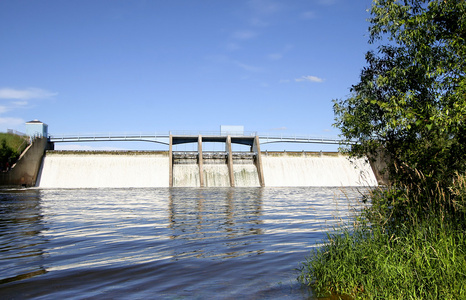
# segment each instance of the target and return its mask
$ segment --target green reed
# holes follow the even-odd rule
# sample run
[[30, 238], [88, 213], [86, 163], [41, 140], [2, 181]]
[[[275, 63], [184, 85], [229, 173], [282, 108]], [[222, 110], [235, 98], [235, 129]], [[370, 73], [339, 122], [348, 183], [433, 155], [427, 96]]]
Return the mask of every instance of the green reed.
[[447, 189], [407, 186], [375, 190], [367, 198], [372, 204], [358, 214], [351, 225], [339, 228], [333, 233], [327, 235], [324, 245], [313, 252], [301, 266], [301, 273], [298, 279], [303, 283], [312, 286], [319, 295], [347, 295], [357, 299], [466, 299], [466, 239], [465, 232], [466, 224], [464, 200], [466, 199], [466, 180], [464, 176], [457, 176], [451, 187]]

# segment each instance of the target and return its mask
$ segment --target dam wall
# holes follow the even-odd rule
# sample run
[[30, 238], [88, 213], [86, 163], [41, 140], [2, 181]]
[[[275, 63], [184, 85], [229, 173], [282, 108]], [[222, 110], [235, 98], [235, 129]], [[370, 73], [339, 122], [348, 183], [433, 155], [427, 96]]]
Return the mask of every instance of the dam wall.
[[[254, 153], [242, 152], [233, 152], [230, 162], [228, 153], [222, 152], [213, 153], [203, 152], [201, 161], [198, 153], [173, 153], [171, 159], [168, 151], [152, 152], [133, 152], [47, 151], [43, 159], [36, 185], [41, 188], [91, 188], [106, 187], [113, 188], [170, 187], [170, 173], [173, 177], [172, 182], [174, 187], [199, 187], [202, 175], [204, 187], [257, 187], [262, 186], [259, 177], [257, 157]], [[377, 186], [377, 181], [369, 164], [362, 159], [350, 162], [346, 156], [334, 153], [288, 152], [261, 152], [261, 166], [264, 178], [264, 186], [271, 187], [316, 186]], [[234, 184], [230, 181], [233, 172]], [[231, 169], [228, 164], [232, 163]]]

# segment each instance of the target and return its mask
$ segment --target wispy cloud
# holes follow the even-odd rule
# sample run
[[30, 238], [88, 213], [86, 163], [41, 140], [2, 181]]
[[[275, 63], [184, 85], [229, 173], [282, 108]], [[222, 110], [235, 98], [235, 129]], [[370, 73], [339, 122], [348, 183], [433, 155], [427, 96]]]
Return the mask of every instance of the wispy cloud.
[[13, 105], [18, 107], [25, 106], [28, 104], [28, 101], [14, 101], [10, 103], [14, 104]]
[[50, 98], [57, 95], [57, 93], [51, 92], [43, 89], [37, 88], [18, 89], [6, 88], [0, 88], [0, 99], [8, 99], [12, 100], [14, 99], [18, 100], [41, 99]]
[[234, 61], [234, 64], [246, 71], [251, 72], [258, 72], [262, 71], [262, 68], [247, 64], [238, 61]]
[[283, 131], [288, 130], [288, 128], [284, 126], [280, 127], [270, 129], [273, 131]]
[[268, 54], [267, 57], [270, 60], [280, 60], [283, 56], [283, 54], [279, 53], [270, 53], [272, 54]]
[[9, 109], [7, 106], [2, 106], [4, 105], [0, 106], [0, 114], [7, 112]]
[[[48, 91], [44, 89], [36, 88], [15, 89], [15, 88], [4, 87], [0, 89], [0, 98], [1, 102], [0, 109], [0, 114], [4, 114], [15, 110], [22, 109], [30, 107], [29, 104], [30, 100], [39, 99], [48, 99], [53, 97], [57, 95], [57, 93]], [[0, 126], [2, 129], [9, 128], [16, 128], [19, 126], [24, 124], [26, 122], [22, 118], [12, 117], [8, 117], [0, 117]]]
[[282, 59], [286, 53], [290, 51], [294, 47], [291, 45], [287, 45], [280, 51], [278, 51], [274, 53], [269, 53], [267, 56], [268, 59], [274, 61]]
[[258, 33], [254, 31], [250, 30], [240, 30], [242, 31], [237, 31], [233, 33], [233, 38], [235, 39], [242, 40], [246, 40], [254, 38], [258, 35]]
[[273, 14], [281, 10], [281, 4], [275, 1], [271, 0], [251, 0], [250, 2], [249, 0], [249, 5], [254, 12], [254, 13], [262, 15], [266, 15]]
[[334, 0], [319, 0], [318, 2], [323, 5], [332, 5], [336, 3], [338, 1]]
[[294, 80], [297, 82], [310, 82], [321, 83], [325, 80], [316, 76], [313, 76], [309, 75], [307, 76], [303, 76]]
[[6, 117], [0, 117], [0, 127], [3, 127], [14, 128], [25, 123], [25, 121], [24, 120], [20, 118]]
[[308, 11], [301, 13], [300, 17], [303, 19], [314, 19], [316, 17], [316, 13], [313, 11]]

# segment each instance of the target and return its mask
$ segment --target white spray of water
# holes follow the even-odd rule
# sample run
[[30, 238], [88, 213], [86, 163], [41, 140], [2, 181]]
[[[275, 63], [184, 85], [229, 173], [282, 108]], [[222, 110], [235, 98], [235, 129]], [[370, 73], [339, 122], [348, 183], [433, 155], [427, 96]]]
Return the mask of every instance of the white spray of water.
[[196, 164], [183, 164], [173, 164], [173, 187], [200, 187], [199, 172], [199, 166]]
[[285, 187], [294, 186], [377, 186], [377, 181], [369, 164], [363, 159], [358, 159], [351, 162], [344, 156], [336, 156], [308, 157], [287, 155], [285, 154], [280, 156], [272, 156], [262, 155], [262, 159], [264, 178], [266, 186], [281, 186]]
[[234, 163], [233, 168], [235, 182], [235, 186], [238, 187], [259, 187], [260, 185], [257, 169], [255, 165], [253, 164], [241, 164], [235, 165]]
[[203, 165], [204, 177], [205, 187], [229, 187], [230, 185], [228, 166], [225, 164], [207, 164], [207, 163]]
[[[43, 188], [86, 188], [109, 187], [169, 187], [169, 159], [167, 154], [161, 153], [133, 154], [118, 153], [112, 154], [86, 154], [72, 153], [63, 154], [56, 152], [52, 152], [45, 155], [36, 186]], [[286, 154], [278, 155], [272, 155], [262, 154], [262, 164], [265, 182], [265, 186], [359, 186], [377, 186], [377, 181], [369, 164], [362, 159], [355, 160], [351, 162], [344, 156], [295, 156]], [[228, 167], [226, 163], [211, 162], [204, 160], [203, 170], [205, 187], [230, 187]], [[173, 182], [175, 187], [200, 187], [199, 174], [199, 166], [194, 162], [173, 165]], [[257, 170], [252, 162], [233, 162], [233, 170], [236, 187], [243, 187], [260, 186]]]
[[169, 183], [169, 160], [168, 155], [159, 154], [70, 154], [48, 153], [44, 158], [41, 170], [36, 185], [42, 188], [85, 188], [108, 187], [168, 187]]

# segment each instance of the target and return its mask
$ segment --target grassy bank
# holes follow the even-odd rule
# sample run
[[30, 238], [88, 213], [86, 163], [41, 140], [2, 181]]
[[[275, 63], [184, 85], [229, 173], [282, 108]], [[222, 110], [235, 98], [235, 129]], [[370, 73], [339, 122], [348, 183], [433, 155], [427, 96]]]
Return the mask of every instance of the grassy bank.
[[13, 165], [28, 145], [28, 138], [14, 134], [8, 133], [0, 133], [0, 169], [4, 171]]
[[352, 229], [340, 229], [335, 233], [327, 235], [326, 245], [313, 252], [303, 264], [299, 278], [302, 283], [312, 286], [321, 296], [331, 294], [348, 295], [358, 299], [466, 299], [466, 271], [465, 200], [466, 182], [464, 177], [459, 177], [448, 191], [401, 188], [374, 191], [368, 198], [373, 203], [359, 214], [352, 225]]
[[1, 141], [5, 140], [7, 146], [12, 149], [15, 153], [19, 153], [19, 154], [27, 147], [28, 143], [28, 138], [23, 136], [18, 135], [9, 133], [0, 133], [0, 143], [2, 142]]

